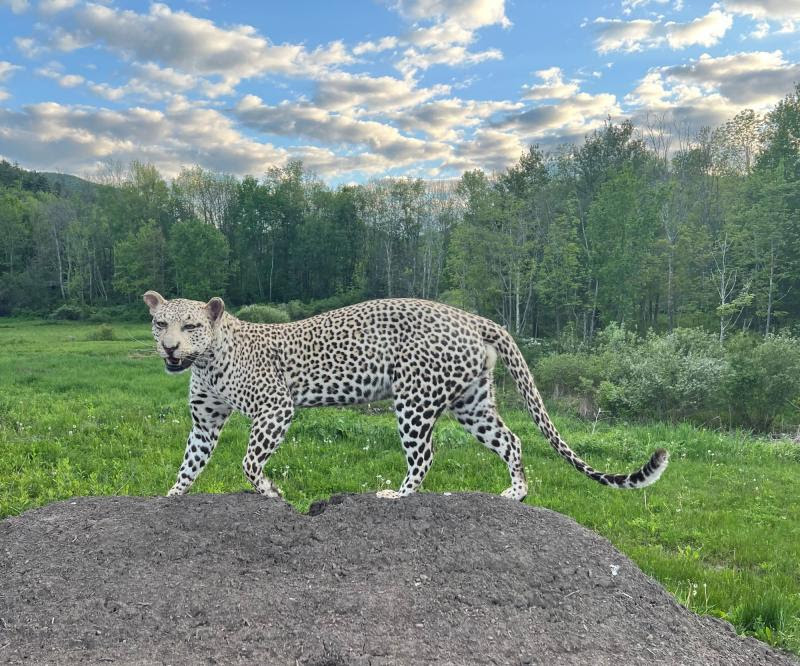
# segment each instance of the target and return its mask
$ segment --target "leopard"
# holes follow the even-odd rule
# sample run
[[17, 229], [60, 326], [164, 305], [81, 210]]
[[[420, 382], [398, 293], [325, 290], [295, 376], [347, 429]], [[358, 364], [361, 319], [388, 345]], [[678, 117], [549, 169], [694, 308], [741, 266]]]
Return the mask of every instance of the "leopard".
[[500, 495], [521, 502], [529, 494], [520, 441], [499, 416], [495, 394], [494, 369], [499, 357], [511, 376], [531, 418], [555, 452], [580, 473], [601, 484], [618, 489], [644, 488], [658, 480], [668, 465], [668, 452], [658, 448], [640, 469], [625, 475], [598, 471], [574, 453], [556, 429], [544, 405], [529, 368], [512, 335], [503, 326], [491, 320], [442, 303], [414, 298], [389, 298], [366, 301], [288, 323], [262, 324], [243, 321], [228, 312], [220, 296], [205, 302], [180, 298], [166, 299], [154, 290], [142, 295], [152, 317], [152, 333], [167, 373], [176, 374], [190, 370], [189, 399], [191, 426], [178, 476], [167, 496], [184, 495], [208, 463], [227, 420], [235, 410], [251, 420], [248, 445], [241, 465], [245, 476], [257, 493], [267, 497], [282, 497], [281, 491], [264, 473], [265, 464], [283, 441], [297, 408], [352, 405], [391, 400], [408, 471], [398, 490], [384, 489], [377, 493], [381, 498], [398, 499], [417, 492], [431, 467], [434, 453], [433, 434], [435, 421], [447, 410], [473, 436], [507, 465], [511, 485]]

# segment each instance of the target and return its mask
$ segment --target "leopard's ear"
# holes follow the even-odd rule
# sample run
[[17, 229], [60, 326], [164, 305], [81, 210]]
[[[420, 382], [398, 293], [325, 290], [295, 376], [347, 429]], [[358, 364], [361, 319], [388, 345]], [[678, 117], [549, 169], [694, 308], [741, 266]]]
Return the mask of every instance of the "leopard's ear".
[[225, 307], [224, 301], [218, 297], [213, 297], [205, 306], [212, 324], [217, 322], [221, 317], [224, 311]]
[[147, 292], [143, 295], [143, 299], [149, 309], [151, 314], [155, 314], [156, 309], [167, 301], [157, 292], [152, 290]]

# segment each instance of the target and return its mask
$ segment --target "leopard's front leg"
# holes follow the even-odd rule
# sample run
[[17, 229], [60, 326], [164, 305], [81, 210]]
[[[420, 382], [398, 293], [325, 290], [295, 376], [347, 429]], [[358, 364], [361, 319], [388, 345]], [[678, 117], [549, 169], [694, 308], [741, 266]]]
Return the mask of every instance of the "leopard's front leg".
[[294, 411], [293, 401], [290, 396], [271, 396], [268, 404], [263, 405], [258, 414], [253, 417], [247, 452], [243, 460], [243, 472], [258, 493], [268, 497], [278, 497], [282, 495], [279, 490], [263, 473], [263, 469], [269, 457], [277, 448], [283, 440], [291, 422]]
[[190, 394], [190, 410], [193, 425], [188, 437], [184, 457], [175, 483], [166, 495], [172, 496], [185, 494], [196, 478], [208, 462], [218, 441], [220, 432], [232, 410], [218, 399], [203, 392]]

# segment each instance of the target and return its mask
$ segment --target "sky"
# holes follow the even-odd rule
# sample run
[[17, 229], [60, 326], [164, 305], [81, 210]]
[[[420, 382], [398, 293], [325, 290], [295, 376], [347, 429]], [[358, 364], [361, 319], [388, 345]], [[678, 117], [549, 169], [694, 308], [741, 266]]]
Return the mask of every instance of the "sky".
[[609, 118], [684, 132], [721, 124], [746, 107], [765, 112], [800, 83], [800, 0], [306, 0], [137, 2], [58, 0], [0, 0], [0, 157], [28, 168], [90, 177], [117, 163], [151, 162], [169, 179], [193, 164], [218, 172], [258, 176], [295, 158], [331, 185], [395, 176], [453, 178], [470, 169], [501, 170], [513, 164], [531, 143], [548, 150], [580, 141]]

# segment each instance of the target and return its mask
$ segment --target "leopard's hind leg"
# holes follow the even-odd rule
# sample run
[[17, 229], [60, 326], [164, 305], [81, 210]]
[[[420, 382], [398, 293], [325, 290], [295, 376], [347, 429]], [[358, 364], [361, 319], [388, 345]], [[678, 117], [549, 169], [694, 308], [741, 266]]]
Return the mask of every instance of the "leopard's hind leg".
[[501, 457], [507, 464], [511, 479], [511, 486], [502, 492], [502, 496], [521, 501], [526, 497], [528, 489], [522, 462], [521, 442], [517, 436], [506, 426], [497, 412], [494, 396], [494, 388], [490, 366], [451, 404], [451, 410], [456, 419], [486, 447]]

